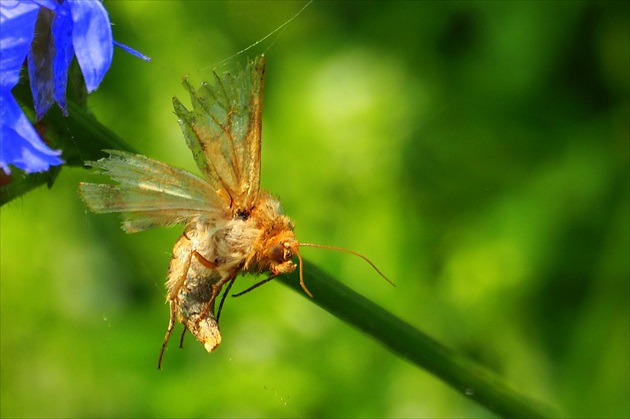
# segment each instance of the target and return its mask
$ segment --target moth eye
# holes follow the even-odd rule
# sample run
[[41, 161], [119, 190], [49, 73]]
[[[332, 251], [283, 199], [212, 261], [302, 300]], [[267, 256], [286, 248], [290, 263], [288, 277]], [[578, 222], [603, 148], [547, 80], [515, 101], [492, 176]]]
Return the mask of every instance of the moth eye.
[[283, 245], [279, 243], [273, 245], [269, 251], [269, 258], [275, 262], [280, 263], [284, 261], [285, 250]]

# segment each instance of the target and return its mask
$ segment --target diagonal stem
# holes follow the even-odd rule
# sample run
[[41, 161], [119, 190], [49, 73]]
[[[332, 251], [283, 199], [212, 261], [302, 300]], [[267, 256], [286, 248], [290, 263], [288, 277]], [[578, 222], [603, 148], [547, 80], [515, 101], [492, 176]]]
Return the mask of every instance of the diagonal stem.
[[554, 416], [550, 408], [542, 403], [526, 398], [506, 386], [496, 377], [485, 371], [462, 356], [443, 346], [430, 337], [344, 285], [313, 264], [304, 262], [305, 276], [308, 280], [309, 286], [315, 298], [309, 298], [301, 289], [298, 276], [295, 272], [289, 275], [280, 276], [279, 280], [300, 293], [327, 311], [358, 329], [370, 335], [395, 354], [426, 370], [445, 382], [465, 396], [484, 406], [501, 417], [538, 418]]

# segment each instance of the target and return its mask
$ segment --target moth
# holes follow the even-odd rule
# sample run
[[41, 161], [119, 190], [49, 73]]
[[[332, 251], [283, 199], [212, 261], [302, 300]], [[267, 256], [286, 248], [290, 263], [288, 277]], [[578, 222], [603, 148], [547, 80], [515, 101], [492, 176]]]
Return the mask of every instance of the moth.
[[[269, 273], [268, 278], [257, 284], [253, 288], [281, 274], [293, 272], [296, 268], [293, 258], [297, 256], [300, 268], [300, 284], [305, 293], [313, 297], [304, 282], [299, 246], [322, 247], [351, 252], [366, 260], [383, 276], [367, 258], [355, 252], [329, 246], [299, 243], [294, 234], [294, 223], [281, 212], [278, 199], [260, 188], [261, 128], [265, 57], [259, 56], [234, 75], [226, 73], [220, 77], [215, 73], [213, 86], [205, 83], [197, 90], [186, 80], [182, 83], [190, 95], [193, 109], [187, 109], [177, 98], [173, 98], [173, 105], [188, 146], [203, 177], [144, 156], [121, 151], [108, 150], [109, 157], [85, 164], [112, 179], [116, 184], [79, 183], [80, 194], [90, 210], [96, 213], [122, 213], [122, 229], [131, 234], [156, 227], [185, 224], [184, 232], [175, 243], [169, 267], [166, 285], [170, 316], [158, 363], [160, 369], [165, 348], [177, 321], [184, 324], [184, 335], [187, 329], [210, 353], [222, 342], [218, 322], [225, 296], [239, 273]], [[229, 284], [216, 311], [214, 306], [225, 284]]]

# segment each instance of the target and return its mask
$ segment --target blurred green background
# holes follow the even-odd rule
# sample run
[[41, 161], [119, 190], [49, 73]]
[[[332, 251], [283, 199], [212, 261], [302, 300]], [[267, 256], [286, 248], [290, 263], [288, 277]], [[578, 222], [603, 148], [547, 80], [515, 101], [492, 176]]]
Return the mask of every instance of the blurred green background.
[[[232, 71], [250, 55], [267, 54], [261, 184], [281, 198], [285, 212], [294, 219], [299, 240], [346, 247], [368, 255], [398, 286], [392, 289], [359, 258], [324, 250], [304, 249], [304, 256], [400, 317], [499, 375], [516, 390], [557, 407], [563, 415], [578, 417], [629, 417], [629, 5], [625, 2], [356, 2], [314, 2], [288, 26], [245, 53], [218, 65], [217, 72]], [[77, 183], [91, 177], [83, 170], [65, 168], [51, 191], [43, 187], [1, 208], [1, 417], [482, 417], [490, 413], [283, 286], [274, 282], [227, 304], [222, 317], [223, 345], [210, 355], [189, 335], [182, 351], [172, 339], [161, 372], [155, 365], [169, 317], [163, 285], [172, 246], [182, 229], [178, 227], [125, 235], [116, 216], [88, 214], [77, 193]], [[106, 2], [116, 39], [154, 58], [147, 64], [117, 49], [112, 67], [98, 91], [90, 96], [90, 107], [100, 121], [146, 155], [196, 172], [171, 107], [174, 94], [187, 101], [180, 83], [185, 74], [196, 84], [210, 79], [217, 64], [273, 31], [303, 7], [306, 2]], [[254, 279], [240, 278], [233, 289], [244, 290]]]

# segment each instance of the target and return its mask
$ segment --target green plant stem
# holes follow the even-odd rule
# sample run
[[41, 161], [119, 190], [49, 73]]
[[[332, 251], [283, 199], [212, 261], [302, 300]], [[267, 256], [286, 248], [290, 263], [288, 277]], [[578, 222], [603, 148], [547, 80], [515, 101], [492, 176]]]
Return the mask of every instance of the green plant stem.
[[[16, 169], [8, 182], [0, 188], [0, 206], [46, 183], [51, 188], [60, 170], [63, 166], [70, 166], [81, 167], [85, 160], [96, 160], [107, 155], [101, 150], [108, 149], [115, 149], [133, 152], [133, 148], [126, 143], [111, 130], [97, 121], [95, 117], [85, 108], [72, 100], [68, 100], [68, 117], [64, 116], [56, 105], [51, 108], [46, 115], [38, 124], [44, 140], [54, 149], [62, 149], [62, 158], [65, 163], [61, 166], [51, 167], [49, 171], [40, 173], [25, 174]], [[13, 93], [20, 104], [27, 110], [33, 108], [31, 93], [26, 83], [21, 83], [13, 89]]]
[[308, 297], [301, 288], [297, 271], [289, 275], [279, 277], [280, 281], [302, 294], [306, 298], [356, 328], [370, 335], [395, 354], [428, 371], [454, 388], [465, 396], [484, 406], [499, 416], [521, 418], [542, 418], [552, 415], [548, 407], [523, 396], [504, 385], [498, 378], [483, 370], [468, 360], [443, 346], [425, 334], [344, 285], [317, 267], [305, 261], [304, 266], [304, 275], [308, 288], [313, 294], [313, 298]]

